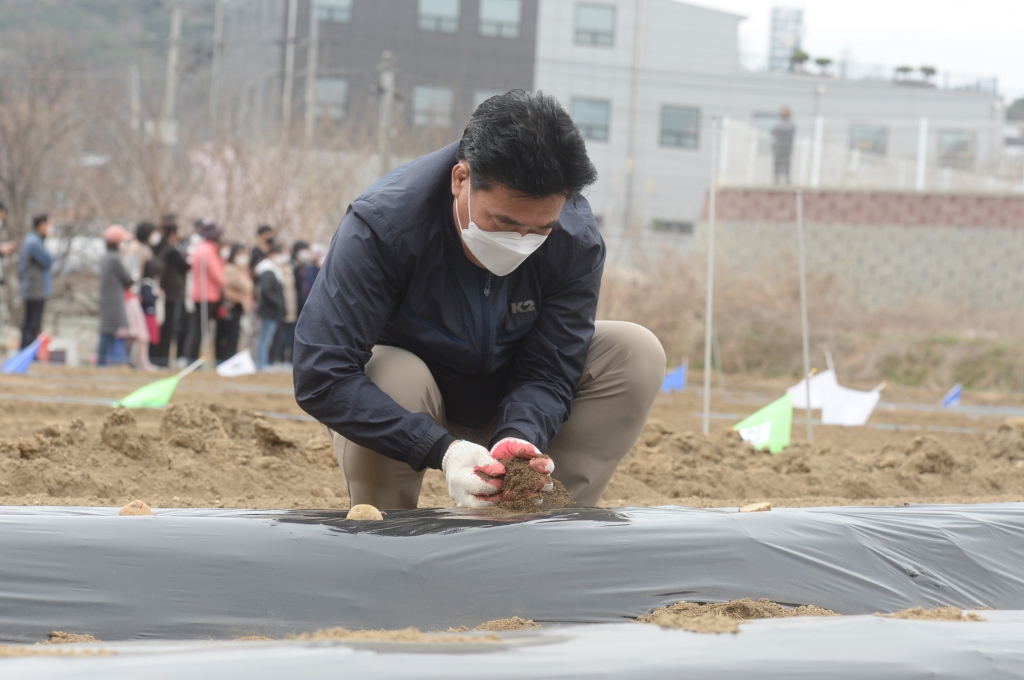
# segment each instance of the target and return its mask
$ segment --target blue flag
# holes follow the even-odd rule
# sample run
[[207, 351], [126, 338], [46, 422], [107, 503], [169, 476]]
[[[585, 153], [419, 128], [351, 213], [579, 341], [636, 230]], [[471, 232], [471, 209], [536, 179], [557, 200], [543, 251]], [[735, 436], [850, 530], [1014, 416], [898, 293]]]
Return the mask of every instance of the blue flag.
[[685, 390], [687, 379], [687, 364], [685, 363], [670, 371], [665, 377], [661, 389], [661, 393], [668, 393]]
[[960, 407], [961, 403], [962, 384], [957, 382], [942, 399], [942, 403], [943, 407], [950, 408]]
[[46, 338], [46, 335], [40, 335], [35, 341], [5, 362], [0, 370], [4, 374], [25, 374], [35, 358], [40, 347]]

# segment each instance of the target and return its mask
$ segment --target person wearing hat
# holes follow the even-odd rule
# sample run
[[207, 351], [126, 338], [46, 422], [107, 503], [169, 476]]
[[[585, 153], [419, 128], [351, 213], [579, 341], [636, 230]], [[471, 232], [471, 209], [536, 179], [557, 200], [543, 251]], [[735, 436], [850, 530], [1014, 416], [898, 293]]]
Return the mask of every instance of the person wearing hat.
[[123, 363], [125, 359], [124, 344], [128, 326], [128, 321], [124, 299], [125, 293], [133, 284], [132, 278], [123, 264], [120, 251], [122, 243], [131, 241], [133, 237], [125, 228], [119, 225], [111, 225], [104, 231], [103, 236], [106, 246], [106, 251], [100, 263], [100, 301], [99, 305], [100, 319], [100, 336], [97, 354], [97, 366]]
[[203, 322], [208, 323], [217, 318], [225, 284], [225, 264], [219, 254], [219, 241], [223, 233], [222, 229], [210, 220], [203, 220], [199, 226], [198, 233], [201, 239], [192, 253], [191, 270], [192, 279], [191, 298], [196, 310], [189, 320], [190, 324], [185, 347], [185, 358], [189, 364], [199, 358], [203, 337], [210, 329], [203, 329]]

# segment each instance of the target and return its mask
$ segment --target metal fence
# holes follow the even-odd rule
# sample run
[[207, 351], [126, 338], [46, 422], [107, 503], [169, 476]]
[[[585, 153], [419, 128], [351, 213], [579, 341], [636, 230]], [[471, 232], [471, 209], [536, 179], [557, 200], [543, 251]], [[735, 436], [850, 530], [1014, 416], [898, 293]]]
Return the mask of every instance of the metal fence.
[[1024, 148], [1005, 145], [1006, 129], [1000, 120], [991, 123], [922, 117], [917, 119], [856, 119], [820, 116], [793, 120], [795, 129], [786, 164], [786, 144], [776, 144], [773, 131], [780, 121], [776, 116], [766, 116], [750, 122], [723, 119], [719, 160], [719, 178], [722, 186], [763, 187], [777, 184], [813, 188], [876, 189], [907, 191], [1013, 193], [1024, 193]]

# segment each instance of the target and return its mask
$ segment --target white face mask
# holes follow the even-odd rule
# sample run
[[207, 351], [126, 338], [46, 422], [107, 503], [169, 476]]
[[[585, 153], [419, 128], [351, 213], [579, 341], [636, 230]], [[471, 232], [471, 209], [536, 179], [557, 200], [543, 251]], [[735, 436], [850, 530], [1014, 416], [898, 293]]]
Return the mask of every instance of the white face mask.
[[498, 276], [504, 276], [512, 272], [543, 244], [548, 236], [535, 234], [520, 235], [516, 232], [490, 232], [481, 230], [472, 220], [471, 207], [471, 186], [467, 179], [467, 188], [470, 192], [468, 200], [469, 228], [463, 229], [457, 206], [455, 211], [463, 241], [468, 249], [489, 271]]
[[225, 246], [221, 248], [220, 252], [220, 256], [222, 260], [227, 260], [230, 254], [230, 247]]
[[148, 242], [150, 246], [154, 247], [160, 244], [161, 240], [161, 236], [159, 232], [154, 232], [150, 237]]

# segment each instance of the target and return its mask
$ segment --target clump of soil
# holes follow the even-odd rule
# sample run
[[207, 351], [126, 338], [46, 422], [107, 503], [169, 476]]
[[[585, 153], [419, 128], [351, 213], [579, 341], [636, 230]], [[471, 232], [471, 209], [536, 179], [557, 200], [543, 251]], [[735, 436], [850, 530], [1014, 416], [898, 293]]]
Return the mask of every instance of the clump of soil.
[[922, 607], [917, 607], [890, 614], [875, 613], [875, 616], [898, 619], [937, 621], [962, 621], [983, 622], [988, 620], [973, 612], [964, 612], [959, 608], [951, 606], [944, 606], [926, 610]]
[[123, 407], [118, 407], [108, 415], [104, 421], [101, 432], [101, 437], [104, 443], [112, 449], [134, 460], [140, 460], [151, 457], [155, 451], [156, 443], [150, 435], [140, 433], [137, 426], [137, 422], [132, 411]]
[[307, 641], [334, 640], [431, 644], [456, 644], [461, 643], [482, 644], [500, 642], [502, 638], [492, 634], [481, 636], [438, 634], [432, 634], [424, 633], [413, 627], [399, 630], [350, 630], [340, 627], [336, 627], [303, 634], [296, 636], [288, 636], [288, 639]]
[[234, 638], [234, 641], [246, 642], [251, 641], [274, 641], [270, 637], [258, 635], [251, 635], [249, 636], [245, 636]]
[[666, 607], [662, 607], [638, 617], [637, 621], [643, 623], [652, 623], [665, 628], [680, 628], [694, 632], [728, 633], [739, 632], [737, 621], [771, 618], [783, 618], [805, 616], [839, 616], [836, 612], [811, 605], [788, 608], [764, 598], [755, 602], [748, 597], [723, 603], [700, 604], [683, 601]]
[[531, 619], [523, 619], [517, 616], [509, 618], [493, 620], [481, 624], [474, 628], [475, 631], [508, 631], [542, 627]]
[[86, 643], [95, 643], [100, 641], [91, 635], [85, 634], [68, 633], [61, 631], [54, 631], [49, 633], [47, 639], [37, 643], [37, 645], [52, 645], [63, 644]]
[[[496, 504], [497, 509], [510, 513], [529, 513], [548, 508], [558, 508], [570, 505], [573, 501], [570, 494], [558, 480], [553, 480], [553, 489], [549, 493], [537, 490], [546, 482], [546, 476], [533, 470], [529, 465], [529, 460], [521, 458], [513, 458], [505, 463], [505, 472], [502, 497]], [[537, 500], [542, 501], [538, 505]]]
[[1007, 461], [1024, 461], [1024, 418], [1009, 418], [1000, 424], [996, 432], [986, 436], [984, 443], [984, 449], [994, 458]]

